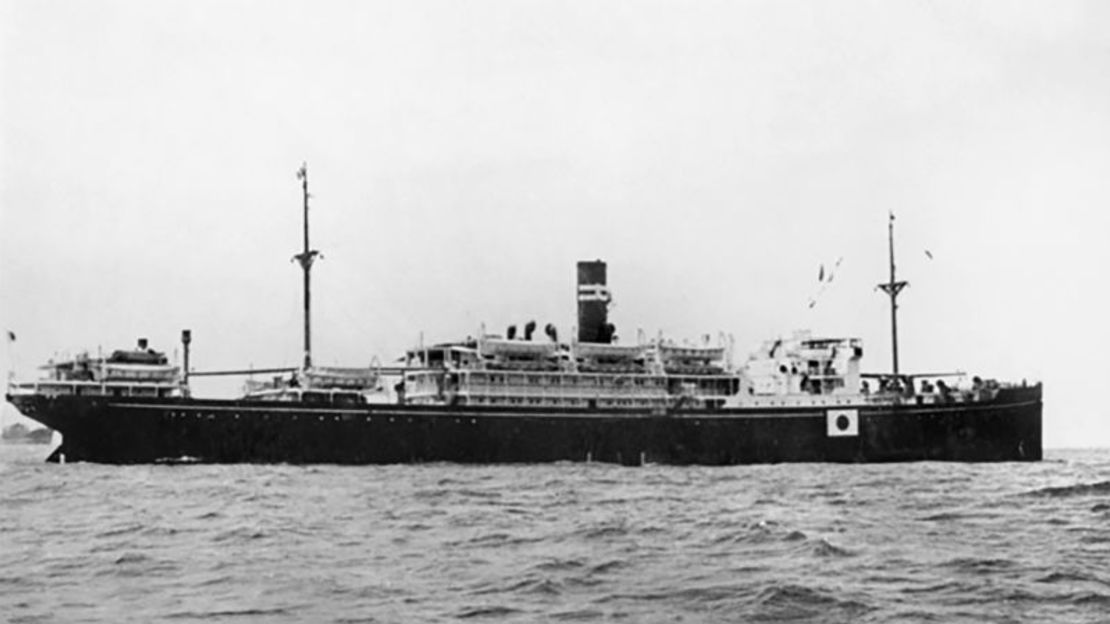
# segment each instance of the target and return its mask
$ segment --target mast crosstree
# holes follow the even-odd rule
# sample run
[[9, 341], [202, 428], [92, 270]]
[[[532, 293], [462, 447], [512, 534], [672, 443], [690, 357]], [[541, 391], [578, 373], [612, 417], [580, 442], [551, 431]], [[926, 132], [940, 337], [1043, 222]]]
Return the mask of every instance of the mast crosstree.
[[303, 199], [303, 212], [304, 216], [303, 225], [303, 252], [294, 256], [293, 260], [298, 261], [303, 270], [304, 328], [304, 368], [308, 370], [312, 366], [311, 351], [311, 317], [310, 274], [312, 266], [317, 257], [322, 257], [318, 251], [310, 249], [309, 236], [309, 219], [308, 214], [309, 206], [308, 175], [306, 163], [302, 163], [302, 167], [297, 172], [297, 178], [302, 181]]
[[893, 229], [895, 217], [891, 211], [889, 219], [889, 265], [890, 273], [889, 282], [879, 284], [878, 288], [882, 289], [890, 297], [892, 344], [892, 362], [893, 374], [896, 378], [899, 373], [897, 318], [897, 295], [908, 285], [908, 281], [896, 281]]

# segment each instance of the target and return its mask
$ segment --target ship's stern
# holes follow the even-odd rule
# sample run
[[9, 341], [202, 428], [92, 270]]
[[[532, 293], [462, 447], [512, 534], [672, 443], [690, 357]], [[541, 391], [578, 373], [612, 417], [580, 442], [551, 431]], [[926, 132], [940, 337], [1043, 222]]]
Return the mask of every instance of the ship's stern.
[[[16, 387], [9, 390], [4, 398], [15, 407], [20, 414], [45, 426], [62, 436], [60, 442], [51, 453], [47, 461], [57, 462], [63, 461], [67, 454], [66, 443], [66, 432], [72, 428], [82, 409], [81, 405], [73, 401], [73, 397], [43, 395], [38, 393], [22, 392]], [[51, 440], [58, 439], [54, 435]]]

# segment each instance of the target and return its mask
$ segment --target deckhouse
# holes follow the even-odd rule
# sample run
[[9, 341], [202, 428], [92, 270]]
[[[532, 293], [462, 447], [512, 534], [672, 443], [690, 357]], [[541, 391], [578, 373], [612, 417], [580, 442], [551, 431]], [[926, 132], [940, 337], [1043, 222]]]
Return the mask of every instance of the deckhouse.
[[92, 356], [85, 352], [61, 361], [51, 361], [39, 368], [45, 372], [40, 380], [10, 384], [9, 392], [13, 394], [39, 394], [48, 396], [163, 397], [181, 396], [185, 389], [177, 367], [169, 363], [164, 353], [149, 349], [146, 338], [140, 338], [134, 350], [115, 350], [108, 356]]

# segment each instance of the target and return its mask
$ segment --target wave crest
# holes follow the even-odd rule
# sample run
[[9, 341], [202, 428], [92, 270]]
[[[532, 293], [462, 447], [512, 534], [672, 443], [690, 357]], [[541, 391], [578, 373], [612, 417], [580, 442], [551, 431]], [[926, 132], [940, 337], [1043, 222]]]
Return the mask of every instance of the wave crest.
[[1110, 495], [1110, 480], [1091, 483], [1082, 483], [1066, 486], [1049, 487], [1037, 489], [1026, 493], [1027, 496], [1046, 497], [1065, 497], [1099, 495]]

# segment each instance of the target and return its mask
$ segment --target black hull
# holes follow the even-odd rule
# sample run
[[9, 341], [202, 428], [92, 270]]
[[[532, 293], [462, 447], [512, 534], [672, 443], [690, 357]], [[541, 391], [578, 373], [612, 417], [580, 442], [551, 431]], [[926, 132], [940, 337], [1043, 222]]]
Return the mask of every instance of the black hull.
[[[170, 399], [126, 400], [91, 397], [14, 396], [8, 398], [25, 415], [63, 433], [63, 443], [51, 458], [106, 463], [196, 462], [211, 463], [291, 463], [380, 464], [425, 462], [502, 463], [593, 461], [635, 465], [643, 463], [724, 465], [786, 462], [1033, 461], [1042, 459], [1040, 386], [1002, 390], [996, 399], [986, 402], [939, 405], [869, 405], [802, 408], [753, 408], [662, 414], [610, 411], [575, 411], [379, 405], [350, 408], [212, 400]], [[858, 409], [857, 435], [829, 435], [827, 409]]]

